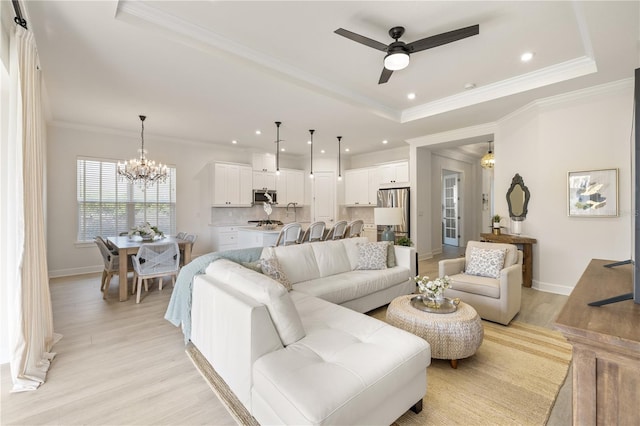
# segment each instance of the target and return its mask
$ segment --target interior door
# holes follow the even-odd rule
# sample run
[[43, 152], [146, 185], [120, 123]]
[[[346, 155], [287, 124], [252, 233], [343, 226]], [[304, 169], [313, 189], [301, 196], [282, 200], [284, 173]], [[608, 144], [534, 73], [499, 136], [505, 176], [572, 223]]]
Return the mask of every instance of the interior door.
[[324, 221], [329, 229], [335, 221], [335, 190], [336, 180], [333, 172], [314, 172], [313, 186], [313, 221]]
[[447, 245], [458, 246], [459, 244], [459, 222], [460, 218], [458, 209], [459, 203], [458, 185], [459, 179], [459, 173], [443, 171], [443, 243]]

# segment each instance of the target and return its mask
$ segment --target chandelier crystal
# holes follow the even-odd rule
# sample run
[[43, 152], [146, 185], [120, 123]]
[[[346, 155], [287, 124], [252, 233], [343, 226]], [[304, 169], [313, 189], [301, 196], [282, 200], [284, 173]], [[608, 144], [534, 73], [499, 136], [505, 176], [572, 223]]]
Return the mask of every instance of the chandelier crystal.
[[481, 159], [481, 167], [487, 169], [493, 169], [495, 165], [495, 160], [494, 155], [491, 149], [491, 142], [489, 142], [489, 149], [488, 153], [484, 155]]
[[137, 184], [145, 188], [151, 187], [156, 182], [164, 183], [168, 175], [168, 170], [166, 166], [161, 164], [156, 165], [155, 161], [151, 161], [146, 158], [146, 151], [144, 148], [144, 121], [147, 116], [140, 115], [141, 124], [142, 128], [141, 133], [141, 149], [139, 150], [140, 156], [138, 159], [131, 159], [122, 163], [118, 162], [117, 167], [117, 172], [120, 177], [125, 178], [132, 184]]

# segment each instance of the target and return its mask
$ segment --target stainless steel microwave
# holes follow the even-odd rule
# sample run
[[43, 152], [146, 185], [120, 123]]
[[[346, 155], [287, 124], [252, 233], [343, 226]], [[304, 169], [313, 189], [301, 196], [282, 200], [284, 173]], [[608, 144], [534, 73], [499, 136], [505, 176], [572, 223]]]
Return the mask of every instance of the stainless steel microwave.
[[[270, 202], [273, 204], [277, 204], [277, 194], [275, 190], [253, 190], [253, 203], [259, 203]], [[267, 196], [267, 193], [271, 197], [271, 201]]]

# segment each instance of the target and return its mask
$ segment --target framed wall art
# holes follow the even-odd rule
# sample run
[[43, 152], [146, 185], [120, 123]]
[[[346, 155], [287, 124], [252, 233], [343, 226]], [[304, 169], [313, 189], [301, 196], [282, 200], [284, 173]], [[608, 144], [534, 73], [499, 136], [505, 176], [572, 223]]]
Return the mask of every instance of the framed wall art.
[[568, 216], [573, 217], [618, 217], [618, 169], [603, 169], [601, 170], [592, 170], [568, 172]]

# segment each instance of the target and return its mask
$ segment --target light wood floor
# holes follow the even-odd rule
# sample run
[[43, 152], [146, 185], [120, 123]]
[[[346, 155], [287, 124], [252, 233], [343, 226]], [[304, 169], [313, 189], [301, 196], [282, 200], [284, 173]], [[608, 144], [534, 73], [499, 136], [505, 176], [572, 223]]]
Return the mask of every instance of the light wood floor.
[[[1, 365], [0, 392], [0, 424], [5, 425], [206, 425], [229, 425], [236, 424], [185, 355], [181, 332], [163, 318], [172, 290], [171, 285], [158, 292], [156, 284], [138, 306], [132, 298], [126, 302], [117, 302], [117, 277], [112, 281], [109, 301], [103, 301], [99, 289], [100, 276], [96, 274], [52, 279], [51, 286], [55, 331], [64, 335], [54, 348], [56, 355], [46, 381], [36, 392], [10, 394], [9, 364]], [[550, 328], [566, 297], [524, 288], [522, 312], [515, 319]], [[562, 426], [571, 424], [571, 380], [569, 376], [559, 395], [548, 424]], [[441, 258], [458, 256], [457, 248], [448, 248], [442, 255], [419, 264], [419, 274], [437, 276], [437, 261]]]

